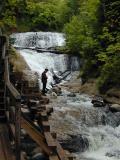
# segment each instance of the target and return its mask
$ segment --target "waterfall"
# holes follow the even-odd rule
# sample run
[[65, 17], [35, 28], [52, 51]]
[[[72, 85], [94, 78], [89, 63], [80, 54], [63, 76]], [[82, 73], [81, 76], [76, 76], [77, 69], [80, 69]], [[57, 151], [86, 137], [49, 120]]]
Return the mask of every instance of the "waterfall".
[[60, 33], [44, 32], [29, 32], [25, 33], [15, 33], [11, 35], [11, 38], [14, 39], [14, 47], [29, 48], [35, 48], [33, 47], [48, 49], [46, 48], [50, 48], [54, 47], [52, 48], [59, 46], [63, 46], [65, 43], [65, 35]]
[[[70, 58], [69, 57], [68, 55], [64, 54], [57, 54], [49, 52], [49, 51], [52, 48], [60, 47], [65, 45], [65, 35], [61, 33], [43, 32], [28, 32], [26, 33], [15, 33], [11, 35], [11, 39], [14, 41], [13, 46], [17, 48], [19, 52], [24, 58], [31, 70], [38, 73], [39, 75], [39, 84], [41, 84], [41, 73], [45, 70], [43, 69], [48, 68], [49, 70], [48, 75], [48, 79], [47, 88], [51, 88], [51, 83], [53, 83], [53, 80], [51, 70], [63, 72], [67, 70], [73, 70], [71, 71], [79, 70], [80, 68], [80, 61], [78, 57], [74, 56]], [[36, 48], [46, 49], [48, 51], [42, 52], [37, 52]], [[34, 47], [34, 51], [33, 49]]]

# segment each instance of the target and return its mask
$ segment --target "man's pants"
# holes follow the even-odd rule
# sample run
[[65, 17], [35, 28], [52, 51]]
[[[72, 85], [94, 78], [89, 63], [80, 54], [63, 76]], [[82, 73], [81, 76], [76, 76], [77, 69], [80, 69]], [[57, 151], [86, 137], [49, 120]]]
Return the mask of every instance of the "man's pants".
[[46, 82], [43, 82], [43, 88], [42, 93], [45, 94], [46, 92]]

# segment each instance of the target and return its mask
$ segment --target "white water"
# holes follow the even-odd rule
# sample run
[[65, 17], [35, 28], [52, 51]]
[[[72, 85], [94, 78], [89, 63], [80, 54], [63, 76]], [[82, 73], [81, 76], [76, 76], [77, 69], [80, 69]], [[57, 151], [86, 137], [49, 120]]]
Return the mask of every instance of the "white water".
[[11, 38], [14, 38], [15, 40], [14, 45], [15, 47], [30, 48], [38, 47], [39, 48], [43, 48], [45, 49], [53, 47], [62, 46], [65, 44], [65, 39], [64, 34], [59, 33], [45, 32], [28, 32], [26, 33], [19, 33], [13, 34], [12, 33]]
[[[104, 109], [96, 108], [95, 109], [91, 103], [91, 97], [90, 99], [87, 95], [83, 95], [77, 94], [77, 96], [75, 97], [70, 97], [64, 96], [69, 94], [67, 91], [63, 97], [58, 97], [57, 101], [52, 104], [51, 104], [54, 108], [54, 112], [51, 119], [52, 123], [54, 123], [52, 129], [58, 132], [58, 138], [60, 139], [64, 139], [64, 140], [69, 138], [69, 135], [74, 135], [78, 138], [76, 145], [74, 143], [73, 149], [79, 147], [78, 151], [82, 145], [79, 139], [79, 135], [82, 135], [83, 139], [86, 137], [89, 143], [89, 146], [87, 150], [83, 152], [79, 151], [75, 154], [77, 160], [120, 160], [120, 125], [117, 127], [110, 126], [111, 122], [109, 120], [113, 121], [113, 124], [116, 124], [116, 120], [115, 117], [120, 120], [120, 118], [118, 118], [120, 115], [118, 112], [116, 115], [113, 113], [108, 114], [104, 112]], [[105, 117], [106, 125], [103, 125], [103, 116]]]
[[119, 160], [120, 158], [120, 126], [114, 128], [110, 126], [97, 126], [99, 127], [95, 127], [89, 128], [89, 140], [90, 144], [89, 151], [87, 151], [82, 155], [85, 155], [85, 157], [90, 158], [97, 160]]
[[[52, 48], [60, 46], [64, 46], [65, 42], [65, 38], [64, 34], [59, 33], [43, 32], [29, 32], [25, 33], [20, 33], [12, 34], [11, 37], [12, 38], [14, 39], [14, 43], [13, 46], [19, 48], [19, 52], [24, 58], [31, 70], [31, 71], [36, 72], [38, 73], [39, 77], [39, 82], [40, 88], [42, 87], [41, 84], [41, 75], [45, 68], [48, 68], [49, 70], [48, 74], [47, 72], [48, 78], [47, 88], [50, 89], [51, 87], [51, 83], [55, 83], [53, 81], [51, 70], [55, 71], [59, 71], [63, 72], [68, 69], [73, 70], [78, 70], [79, 68], [79, 62], [78, 58], [73, 56], [74, 57], [69, 58], [69, 56], [64, 54], [56, 54], [48, 52], [41, 52], [41, 53], [34, 50], [31, 50], [31, 48], [40, 48], [47, 49], [52, 47]], [[29, 48], [27, 49], [20, 49], [22, 48]]]
[[[63, 71], [67, 70], [67, 66], [68, 56], [66, 55], [58, 55], [51, 53], [48, 52], [44, 53], [39, 53], [35, 51], [26, 49], [19, 51], [22, 56], [23, 56], [31, 70], [38, 73], [40, 77], [41, 77], [41, 75], [45, 68], [48, 68], [49, 70], [48, 74], [47, 72], [48, 78], [47, 88], [51, 88], [51, 81], [53, 84], [53, 80], [51, 70], [53, 69], [55, 71]], [[39, 82], [41, 86], [41, 78], [40, 79], [39, 77]]]

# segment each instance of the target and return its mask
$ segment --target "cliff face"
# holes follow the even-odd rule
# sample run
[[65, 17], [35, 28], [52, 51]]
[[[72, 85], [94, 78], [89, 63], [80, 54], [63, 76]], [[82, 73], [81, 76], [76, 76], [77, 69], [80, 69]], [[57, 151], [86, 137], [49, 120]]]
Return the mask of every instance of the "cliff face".
[[11, 46], [9, 54], [9, 58], [10, 62], [13, 67], [13, 71], [16, 72], [23, 72], [23, 70], [27, 70], [25, 69], [29, 70], [29, 68], [23, 57], [17, 52], [19, 51], [17, 51], [12, 47]]

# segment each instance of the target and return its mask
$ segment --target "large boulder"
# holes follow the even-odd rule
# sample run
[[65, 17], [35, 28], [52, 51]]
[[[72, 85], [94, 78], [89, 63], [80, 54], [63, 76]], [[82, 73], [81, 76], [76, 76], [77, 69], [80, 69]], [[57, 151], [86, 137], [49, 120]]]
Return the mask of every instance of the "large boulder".
[[94, 96], [91, 102], [92, 103], [94, 107], [104, 107], [105, 105], [104, 99], [100, 96]]
[[109, 106], [110, 111], [115, 112], [120, 112], [120, 105], [118, 104], [113, 104]]
[[60, 87], [58, 86], [56, 86], [52, 88], [52, 92], [57, 93], [55, 94], [60, 95], [62, 92]]

